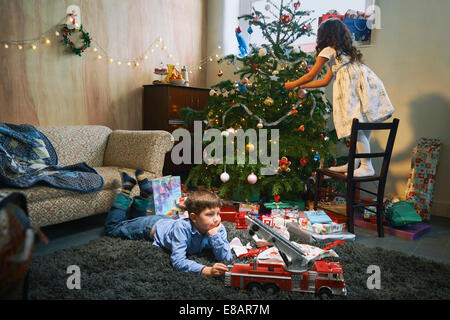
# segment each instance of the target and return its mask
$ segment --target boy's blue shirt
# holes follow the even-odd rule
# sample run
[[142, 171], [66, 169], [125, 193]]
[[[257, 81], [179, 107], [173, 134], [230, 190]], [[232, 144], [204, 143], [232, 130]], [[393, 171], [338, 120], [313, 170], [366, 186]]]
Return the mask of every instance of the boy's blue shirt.
[[232, 259], [232, 255], [230, 245], [227, 239], [226, 228], [222, 225], [218, 233], [213, 236], [206, 235], [202, 236], [193, 225], [189, 218], [175, 220], [169, 219], [162, 219], [156, 222], [153, 240], [153, 245], [165, 248], [171, 251], [171, 260], [172, 264], [177, 270], [198, 273], [206, 266], [194, 261], [187, 259], [187, 254], [198, 254], [205, 248], [212, 248], [215, 258], [219, 261], [226, 261]]

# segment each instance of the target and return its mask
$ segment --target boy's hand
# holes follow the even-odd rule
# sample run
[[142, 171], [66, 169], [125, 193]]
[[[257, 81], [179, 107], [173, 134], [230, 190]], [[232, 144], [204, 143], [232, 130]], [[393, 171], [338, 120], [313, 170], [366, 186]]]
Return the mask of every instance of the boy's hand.
[[287, 90], [291, 90], [297, 87], [295, 83], [295, 81], [291, 82], [289, 81], [285, 83], [285, 89]]
[[211, 229], [207, 232], [209, 236], [213, 236], [218, 233], [222, 225], [220, 222], [218, 226]]
[[210, 267], [204, 267], [201, 272], [202, 275], [211, 276], [220, 276], [224, 274], [228, 271], [228, 267], [225, 265], [221, 263], [217, 263]]

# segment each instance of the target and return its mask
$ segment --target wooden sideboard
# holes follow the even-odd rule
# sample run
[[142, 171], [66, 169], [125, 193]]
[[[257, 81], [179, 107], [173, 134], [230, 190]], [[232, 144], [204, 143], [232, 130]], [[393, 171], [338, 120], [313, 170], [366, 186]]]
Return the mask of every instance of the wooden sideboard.
[[[144, 85], [143, 102], [143, 109], [142, 113], [143, 119], [143, 130], [164, 130], [172, 133], [175, 129], [183, 127], [183, 119], [179, 116], [179, 111], [184, 108], [189, 107], [196, 110], [201, 110], [206, 106], [210, 89], [174, 85], [170, 84], [157, 84], [153, 85]], [[193, 165], [174, 165], [171, 160], [170, 152], [166, 155], [166, 159], [163, 174], [165, 175], [176, 174], [190, 170]]]

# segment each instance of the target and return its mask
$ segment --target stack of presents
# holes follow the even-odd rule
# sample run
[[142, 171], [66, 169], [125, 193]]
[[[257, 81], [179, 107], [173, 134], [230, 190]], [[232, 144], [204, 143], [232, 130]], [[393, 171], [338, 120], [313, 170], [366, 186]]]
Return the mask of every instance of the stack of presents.
[[[260, 204], [242, 201], [224, 201], [224, 205], [220, 211], [222, 221], [234, 222], [237, 229], [246, 229], [245, 216], [250, 215], [256, 217], [289, 239], [289, 231], [304, 237], [305, 243], [314, 243], [320, 241], [353, 240], [355, 236], [347, 231], [346, 202], [342, 197], [328, 197], [320, 204], [325, 210], [305, 210], [305, 203], [302, 199], [295, 201], [278, 201]], [[411, 240], [416, 239], [430, 230], [429, 222], [433, 197], [434, 181], [438, 163], [440, 147], [440, 141], [435, 139], [422, 138], [413, 151], [411, 165], [411, 173], [409, 177], [404, 201], [393, 199], [387, 199], [384, 204], [384, 217], [385, 233]], [[152, 181], [154, 204], [149, 210], [149, 214], [164, 214], [174, 218], [187, 217], [183, 204], [185, 198], [189, 195], [189, 191], [184, 190], [179, 176], [166, 176]], [[354, 222], [356, 226], [376, 230], [376, 208], [368, 207], [359, 215], [355, 215]], [[332, 194], [333, 190], [323, 190], [327, 194]], [[372, 202], [372, 198], [359, 200]], [[331, 210], [340, 214], [332, 213], [326, 209]]]
[[245, 220], [245, 215], [251, 215], [271, 227], [282, 235], [289, 239], [289, 232], [294, 232], [302, 237], [308, 243], [313, 243], [322, 240], [354, 240], [354, 235], [347, 232], [346, 217], [330, 213], [320, 210], [305, 210], [305, 204], [303, 200], [298, 201], [281, 201], [266, 203], [261, 205], [252, 203], [232, 202], [222, 208], [220, 213], [222, 220], [236, 223], [236, 229], [246, 229]]

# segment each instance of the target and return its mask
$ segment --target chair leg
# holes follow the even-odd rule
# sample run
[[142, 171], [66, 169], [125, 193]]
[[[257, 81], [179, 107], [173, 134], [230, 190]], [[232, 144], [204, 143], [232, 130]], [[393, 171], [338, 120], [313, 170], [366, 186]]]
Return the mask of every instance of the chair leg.
[[317, 210], [319, 198], [320, 188], [320, 184], [322, 176], [321, 173], [317, 172], [316, 179], [315, 188], [314, 205], [314, 210]]
[[383, 207], [379, 200], [377, 206], [377, 214], [376, 212], [377, 218], [377, 226], [378, 236], [380, 237], [384, 237], [384, 233], [383, 218]]
[[346, 203], [347, 220], [348, 230], [350, 233], [354, 233], [354, 209], [353, 204], [355, 200], [355, 185], [354, 183], [349, 181], [348, 183], [347, 181], [347, 205]]

